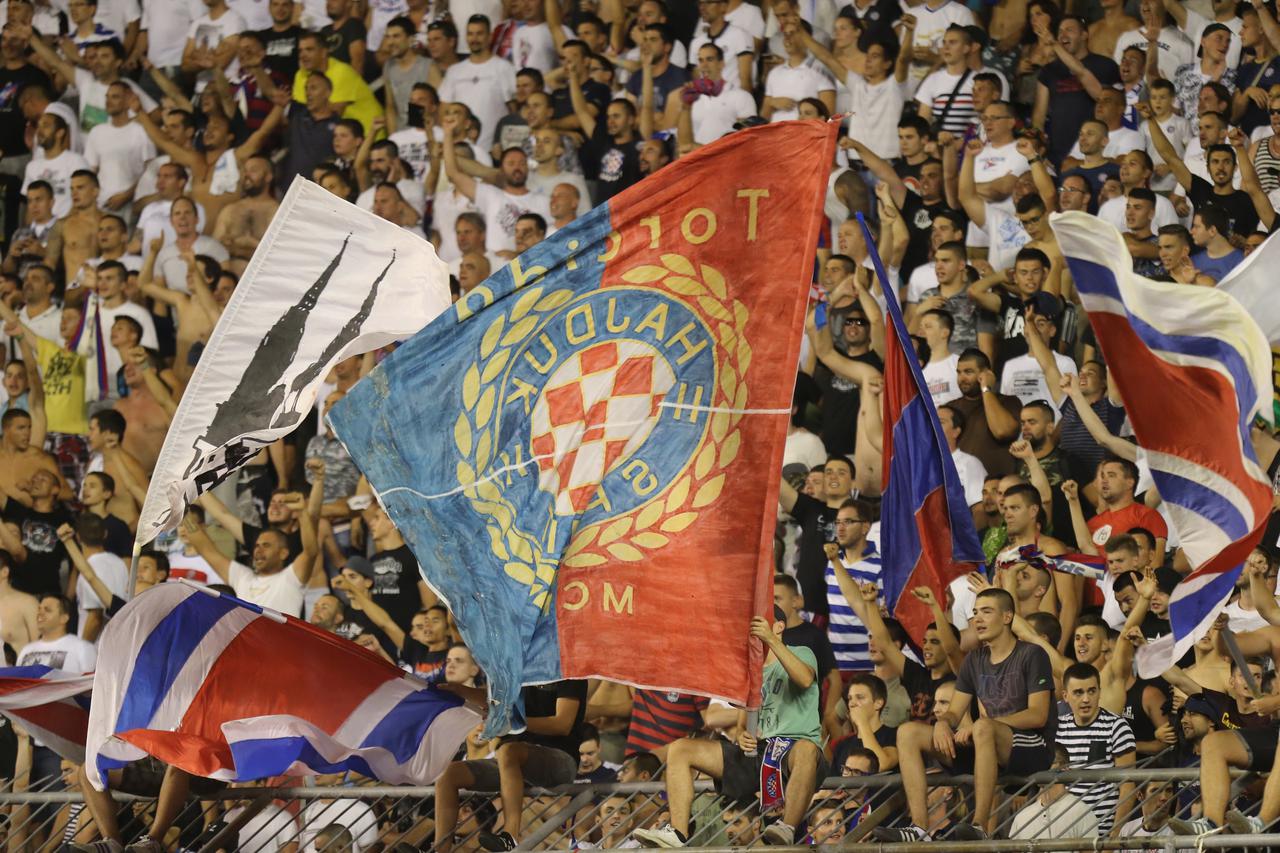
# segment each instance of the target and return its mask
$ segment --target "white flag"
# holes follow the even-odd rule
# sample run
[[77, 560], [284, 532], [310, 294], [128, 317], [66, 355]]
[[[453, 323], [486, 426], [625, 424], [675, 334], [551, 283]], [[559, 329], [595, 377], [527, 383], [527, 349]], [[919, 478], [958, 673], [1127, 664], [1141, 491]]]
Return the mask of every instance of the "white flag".
[[1273, 233], [1243, 261], [1239, 264], [1217, 285], [1217, 289], [1230, 293], [1256, 321], [1272, 346], [1280, 346], [1280, 302], [1275, 293], [1276, 270], [1280, 267], [1280, 242]]
[[338, 198], [300, 176], [290, 188], [210, 338], [166, 436], [138, 524], [138, 540], [143, 543], [176, 526], [190, 503], [234, 472], [262, 448], [291, 432], [312, 412], [321, 382], [338, 361], [413, 335], [450, 305], [447, 268], [428, 241]]

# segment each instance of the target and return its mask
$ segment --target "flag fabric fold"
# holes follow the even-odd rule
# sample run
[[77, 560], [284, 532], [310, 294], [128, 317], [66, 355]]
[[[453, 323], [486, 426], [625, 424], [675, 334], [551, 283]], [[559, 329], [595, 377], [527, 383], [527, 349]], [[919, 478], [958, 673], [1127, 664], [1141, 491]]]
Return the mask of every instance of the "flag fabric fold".
[[489, 733], [521, 727], [520, 686], [572, 678], [602, 677], [646, 687], [716, 696], [744, 704], [758, 701], [762, 649], [747, 636], [751, 616], [768, 612], [778, 479], [823, 195], [834, 150], [835, 126], [818, 122], [785, 122], [738, 132], [680, 159], [539, 243], [475, 289], [385, 361], [334, 409], [329, 419], [419, 560], [426, 580], [447, 602], [490, 685]]
[[1229, 293], [1256, 322], [1272, 346], [1280, 346], [1280, 301], [1275, 294], [1275, 271], [1280, 268], [1280, 243], [1274, 232], [1258, 247], [1217, 284], [1217, 290]]
[[138, 540], [144, 543], [177, 525], [187, 505], [230, 475], [264, 447], [287, 434], [314, 411], [317, 393], [330, 368], [341, 360], [412, 335], [450, 305], [447, 268], [427, 240], [340, 199], [299, 176], [286, 195], [211, 336], [169, 428], [138, 523]]
[[1254, 454], [1249, 433], [1254, 415], [1271, 415], [1271, 354], [1264, 332], [1236, 299], [1222, 290], [1151, 281], [1133, 273], [1131, 257], [1117, 228], [1085, 213], [1072, 212], [1053, 216], [1051, 222], [1109, 368], [1109, 377], [1118, 387], [1139, 447], [1193, 570], [1176, 587], [1168, 604], [1172, 632], [1139, 650], [1136, 657], [1141, 677], [1156, 678], [1206, 633], [1229, 598], [1245, 558], [1259, 540], [1271, 509], [1272, 489]]
[[301, 621], [183, 582], [152, 588], [129, 603], [107, 625], [102, 635], [86, 744], [85, 766], [91, 783], [103, 789], [108, 771], [148, 755], [196, 775], [235, 783], [275, 776], [354, 771], [390, 784], [433, 784], [481, 717], [454, 695], [407, 675], [386, 660], [353, 643]]
[[71, 673], [41, 665], [0, 668], [0, 712], [23, 728], [37, 740], [63, 758], [78, 763], [83, 763], [89, 712], [89, 697], [95, 675]]
[[868, 226], [860, 213], [858, 219], [886, 299], [883, 412], [883, 462], [880, 540], [884, 597], [889, 608], [918, 643], [933, 617], [929, 608], [908, 591], [917, 586], [929, 586], [939, 602], [945, 601], [945, 589], [955, 579], [979, 567], [985, 559], [960, 480], [899, 305]]

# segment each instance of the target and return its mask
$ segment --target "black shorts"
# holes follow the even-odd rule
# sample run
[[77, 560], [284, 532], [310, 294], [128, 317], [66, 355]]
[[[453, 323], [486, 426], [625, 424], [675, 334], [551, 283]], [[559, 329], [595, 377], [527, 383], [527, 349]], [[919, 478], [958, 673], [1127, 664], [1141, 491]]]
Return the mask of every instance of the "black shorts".
[[1277, 750], [1277, 731], [1273, 728], [1251, 728], [1234, 730], [1249, 756], [1248, 770], [1256, 772], [1269, 773], [1273, 767]]
[[[120, 782], [115, 788], [121, 792], [146, 797], [158, 797], [167, 767], [164, 763], [150, 755], [140, 760], [132, 762], [121, 768]], [[197, 796], [210, 796], [226, 789], [229, 783], [218, 780], [192, 775], [190, 782], [190, 794]]]
[[[744, 803], [757, 800], [760, 789], [760, 770], [763, 760], [763, 741], [754, 756], [748, 756], [735, 744], [727, 740], [721, 739], [723, 773], [720, 779], [714, 781], [717, 792], [730, 801]], [[815, 781], [820, 781], [826, 778], [829, 768], [825, 755], [819, 750]], [[785, 780], [790, 774], [784, 774]]]
[[[1009, 762], [1001, 769], [1008, 775], [1023, 777], [1051, 769], [1054, 757], [1053, 748], [1047, 744], [1031, 746], [1014, 744], [1011, 748]], [[949, 764], [952, 771], [959, 774], [972, 774], [974, 766], [974, 750], [972, 744], [964, 745], [956, 744], [956, 758]]]

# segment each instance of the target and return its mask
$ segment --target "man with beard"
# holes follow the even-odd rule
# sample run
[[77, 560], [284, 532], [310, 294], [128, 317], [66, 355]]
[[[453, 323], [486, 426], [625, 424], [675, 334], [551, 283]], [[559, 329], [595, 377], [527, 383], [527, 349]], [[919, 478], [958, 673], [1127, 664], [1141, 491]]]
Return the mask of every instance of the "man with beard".
[[[362, 191], [356, 202], [359, 207], [368, 210], [373, 210], [376, 189], [385, 184], [393, 184], [399, 191], [407, 206], [401, 213], [401, 219], [415, 222], [420, 218], [426, 204], [423, 182], [416, 180], [402, 158], [397, 144], [389, 140], [373, 141], [374, 134], [370, 133], [364, 140], [356, 156], [355, 169]], [[386, 120], [379, 116], [373, 123], [375, 132], [383, 126]]]
[[239, 274], [243, 271], [268, 227], [278, 207], [278, 203], [273, 196], [274, 183], [273, 166], [268, 157], [256, 154], [246, 159], [240, 178], [240, 199], [224, 207], [218, 215], [212, 237], [223, 244], [231, 258], [224, 266]]
[[267, 505], [266, 516], [267, 528], [247, 523], [234, 513], [211, 491], [201, 495], [197, 502], [208, 513], [210, 518], [227, 531], [240, 546], [239, 552], [247, 560], [252, 553], [259, 535], [266, 529], [276, 530], [286, 537], [289, 559], [295, 558], [302, 550], [300, 527], [297, 514], [291, 507], [298, 499], [304, 497], [300, 493], [278, 489], [273, 492]]
[[[1069, 549], [1061, 540], [1041, 534], [1045, 519], [1041, 495], [1033, 486], [1022, 484], [1006, 489], [1001, 505], [1007, 532], [1006, 546], [997, 559], [1028, 545], [1049, 557], [1064, 555]], [[1073, 635], [1075, 624], [1080, 612], [1081, 591], [1076, 576], [1054, 571], [1053, 580], [1058, 606], [1058, 617], [1062, 630], [1062, 638], [1058, 644], [1061, 650]], [[1022, 564], [1018, 560], [1009, 568], [1016, 568]]]
[[1158, 512], [1135, 500], [1135, 490], [1139, 476], [1137, 467], [1133, 462], [1117, 458], [1105, 460], [1098, 468], [1098, 513], [1087, 522], [1095, 545], [1101, 547], [1113, 536], [1140, 527], [1153, 531], [1157, 537], [1153, 565], [1163, 565], [1168, 530], [1165, 522]]
[[1018, 398], [998, 393], [996, 379], [987, 356], [979, 350], [971, 348], [964, 351], [960, 356], [957, 369], [957, 382], [962, 396], [947, 404], [963, 416], [965, 425], [957, 444], [960, 449], [977, 457], [988, 473], [1002, 476], [1014, 472], [1014, 461], [1007, 451], [1006, 443], [1014, 439], [1019, 430], [1018, 417], [1022, 404]]
[[[37, 181], [44, 182], [53, 191], [53, 215], [57, 218], [65, 217], [72, 209], [71, 180], [73, 173], [90, 168], [84, 157], [70, 149], [70, 127], [63, 118], [52, 112], [44, 112], [37, 121], [35, 141], [43, 153], [42, 159], [34, 159], [26, 165], [21, 194], [26, 195], [29, 187]], [[49, 257], [55, 263], [57, 258]]]
[[458, 115], [450, 114], [444, 118], [443, 123], [446, 139], [443, 148], [443, 160], [446, 173], [456, 190], [475, 203], [487, 222], [486, 247], [488, 251], [508, 260], [515, 256], [515, 227], [517, 219], [525, 213], [537, 213], [547, 220], [551, 219], [549, 200], [545, 195], [530, 190], [527, 186], [528, 172], [528, 159], [522, 149], [514, 148], [503, 151], [499, 169], [506, 185], [502, 188], [481, 181], [461, 170], [455, 149], [451, 142], [461, 139], [462, 125]]
[[[57, 595], [62, 586], [62, 572], [69, 567], [69, 559], [65, 548], [59, 540], [56, 531], [61, 525], [71, 523], [74, 519], [67, 506], [58, 499], [60, 484], [58, 476], [45, 468], [39, 468], [30, 477], [27, 491], [18, 493], [29, 502], [23, 503], [10, 497], [14, 492], [0, 493], [0, 511], [5, 521], [17, 526], [20, 532], [22, 553], [13, 555], [18, 563], [12, 570], [10, 580], [14, 587], [37, 596]], [[19, 433], [23, 424], [17, 415], [26, 416], [21, 410], [10, 410], [0, 422], [4, 429], [3, 441], [6, 452], [11, 446], [10, 432]]]

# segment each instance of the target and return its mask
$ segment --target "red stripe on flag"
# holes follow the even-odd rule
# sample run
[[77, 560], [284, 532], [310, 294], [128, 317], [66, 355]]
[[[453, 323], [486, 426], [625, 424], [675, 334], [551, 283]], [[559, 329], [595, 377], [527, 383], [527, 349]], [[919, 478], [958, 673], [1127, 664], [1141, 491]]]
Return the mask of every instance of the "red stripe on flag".
[[[976, 563], [954, 563], [944, 488], [937, 488], [927, 496], [915, 519], [921, 542], [921, 556], [911, 572], [893, 614], [902, 624], [912, 638], [919, 640], [923, 638], [927, 625], [934, 620], [931, 610], [911, 593], [912, 588], [919, 586], [930, 586], [939, 603], [945, 604], [946, 587], [956, 578], [976, 569]], [[946, 535], [936, 535], [936, 531], [947, 531]]]

